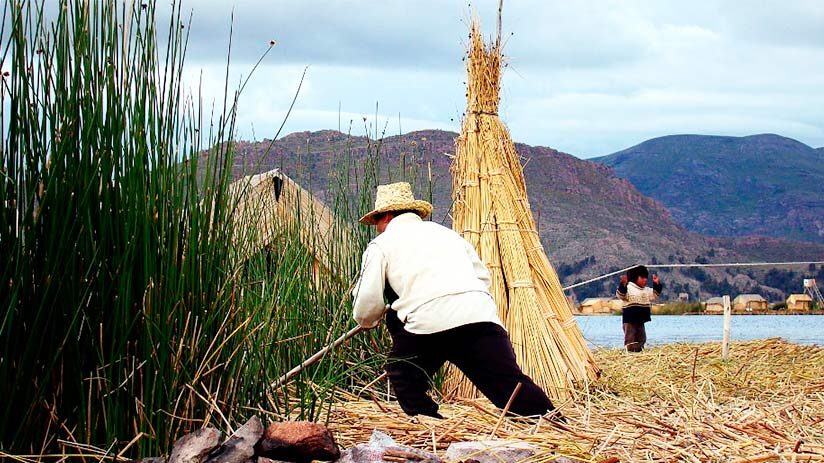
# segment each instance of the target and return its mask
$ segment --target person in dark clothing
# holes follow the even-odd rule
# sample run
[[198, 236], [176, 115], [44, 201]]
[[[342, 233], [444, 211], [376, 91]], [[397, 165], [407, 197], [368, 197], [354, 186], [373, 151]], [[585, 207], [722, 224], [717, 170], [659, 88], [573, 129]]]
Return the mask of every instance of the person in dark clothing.
[[421, 220], [431, 213], [431, 204], [414, 200], [408, 182], [379, 186], [374, 210], [360, 219], [362, 223], [376, 226], [378, 234], [364, 252], [360, 278], [354, 289], [353, 318], [364, 328], [374, 328], [384, 317], [393, 342], [386, 366], [387, 374], [402, 409], [410, 416], [423, 415], [439, 418], [438, 405], [428, 394], [431, 378], [447, 360], [462, 371], [478, 389], [498, 407], [504, 408], [520, 382], [521, 387], [510, 406], [509, 412], [524, 416], [542, 415], [554, 409], [550, 399], [518, 366], [510, 340], [497, 314], [497, 307], [488, 289], [490, 279], [488, 270], [469, 243], [452, 230], [435, 223]]
[[660, 296], [663, 286], [657, 274], [652, 276], [653, 288], [647, 287], [649, 275], [648, 270], [645, 266], [639, 265], [628, 270], [626, 274], [622, 275], [619, 286], [615, 295], [624, 302], [622, 318], [624, 334], [624, 345], [628, 352], [642, 352], [647, 339], [645, 327], [645, 323], [651, 321], [651, 303]]

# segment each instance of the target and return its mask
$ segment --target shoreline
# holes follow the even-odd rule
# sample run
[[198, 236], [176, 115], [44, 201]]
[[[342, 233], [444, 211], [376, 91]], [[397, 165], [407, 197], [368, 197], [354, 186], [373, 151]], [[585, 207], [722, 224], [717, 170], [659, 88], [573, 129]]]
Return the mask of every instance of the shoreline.
[[[816, 310], [818, 311], [796, 312], [774, 311], [759, 311], [747, 312], [735, 311], [730, 314], [733, 315], [744, 315], [748, 316], [757, 315], [797, 316], [800, 315], [806, 316], [811, 315], [824, 315], [824, 310]], [[657, 313], [653, 312], [651, 316], [697, 316], [701, 315], [716, 316], [723, 316], [723, 313], [715, 312], [694, 312], [672, 313]], [[593, 316], [598, 317], [621, 316], [620, 312], [615, 313], [573, 313], [573, 316], [584, 316], [588, 317]]]

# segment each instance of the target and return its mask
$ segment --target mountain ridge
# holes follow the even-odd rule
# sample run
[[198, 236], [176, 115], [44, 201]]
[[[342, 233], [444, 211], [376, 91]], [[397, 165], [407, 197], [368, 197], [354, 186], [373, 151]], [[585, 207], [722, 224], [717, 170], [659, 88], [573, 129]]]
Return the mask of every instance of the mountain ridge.
[[[618, 177], [610, 167], [546, 147], [515, 143], [523, 163], [529, 199], [546, 252], [566, 285], [638, 263], [681, 263], [707, 260], [720, 262], [745, 261], [754, 248], [743, 246], [739, 251], [736, 239], [718, 240], [691, 232], [678, 224], [668, 209], [660, 202], [640, 193], [628, 180]], [[372, 140], [327, 130], [289, 134], [276, 141], [241, 142], [236, 145], [238, 157], [235, 167], [235, 176], [279, 167], [323, 199], [336, 155], [348, 149], [357, 163], [366, 159], [369, 146], [380, 144], [382, 162], [386, 165], [413, 164], [423, 173], [431, 165], [432, 183], [433, 220], [451, 225], [448, 214], [451, 203], [451, 175], [449, 171], [456, 133], [437, 130], [426, 130]], [[667, 295], [672, 298], [680, 292], [703, 296], [715, 295], [714, 290], [740, 291], [756, 289], [775, 298], [781, 297], [785, 290], [760, 283], [758, 274], [739, 277], [721, 269], [709, 269], [701, 274], [674, 270], [661, 272], [665, 279]], [[579, 299], [594, 295], [609, 295], [614, 291], [615, 281], [609, 279], [574, 291]], [[804, 244], [805, 249], [824, 257], [824, 245]], [[778, 255], [784, 242], [772, 245]], [[271, 144], [269, 152], [264, 151]]]
[[676, 220], [690, 230], [712, 236], [734, 236], [761, 235], [824, 243], [824, 159], [822, 152], [793, 139], [774, 134], [762, 134], [739, 137], [683, 134], [654, 138], [618, 152], [590, 160], [612, 167], [617, 175], [630, 181], [639, 191], [660, 201], [669, 209]]

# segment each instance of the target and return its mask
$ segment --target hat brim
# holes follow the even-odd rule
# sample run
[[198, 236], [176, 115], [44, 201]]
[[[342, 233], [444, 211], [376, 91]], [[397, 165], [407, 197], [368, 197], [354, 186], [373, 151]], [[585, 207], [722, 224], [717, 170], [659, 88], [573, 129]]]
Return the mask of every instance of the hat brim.
[[359, 219], [359, 222], [366, 225], [375, 225], [375, 217], [380, 214], [387, 212], [406, 210], [413, 211], [418, 214], [421, 218], [425, 218], [431, 214], [433, 206], [428, 201], [416, 200], [411, 202], [395, 204], [389, 205], [369, 212]]

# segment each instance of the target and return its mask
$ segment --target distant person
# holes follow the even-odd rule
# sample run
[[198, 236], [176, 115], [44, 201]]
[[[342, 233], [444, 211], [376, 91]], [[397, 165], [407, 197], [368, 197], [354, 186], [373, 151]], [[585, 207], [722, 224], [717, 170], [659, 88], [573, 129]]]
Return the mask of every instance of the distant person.
[[628, 352], [642, 352], [647, 339], [644, 323], [651, 321], [651, 305], [661, 294], [663, 287], [657, 274], [652, 276], [652, 288], [647, 287], [649, 273], [646, 267], [641, 264], [630, 269], [621, 277], [619, 286], [615, 295], [624, 302], [622, 318], [624, 335], [624, 346]]
[[438, 405], [428, 394], [431, 378], [447, 360], [458, 367], [477, 388], [498, 407], [503, 408], [520, 382], [522, 386], [508, 410], [519, 415], [542, 415], [554, 409], [549, 397], [519, 367], [509, 338], [498, 316], [496, 304], [489, 292], [490, 274], [471, 244], [454, 231], [436, 223], [422, 220], [431, 213], [432, 204], [415, 199], [407, 182], [378, 186], [374, 209], [359, 220], [362, 224], [376, 226], [378, 235], [364, 251], [360, 278], [354, 289], [353, 317], [362, 328], [377, 327], [384, 315], [393, 343], [385, 368], [401, 408], [410, 416], [423, 415], [439, 418]]

